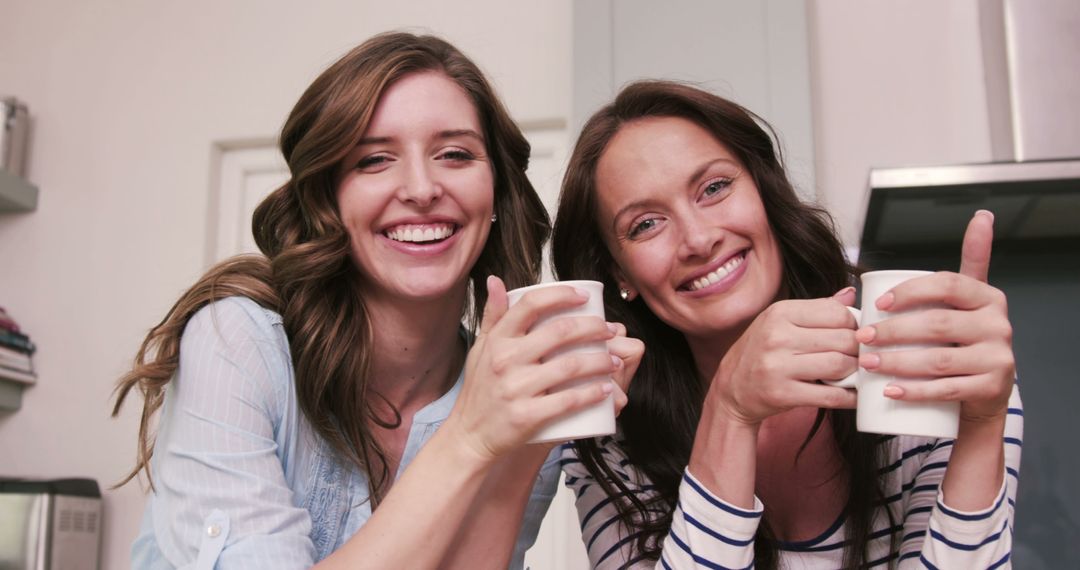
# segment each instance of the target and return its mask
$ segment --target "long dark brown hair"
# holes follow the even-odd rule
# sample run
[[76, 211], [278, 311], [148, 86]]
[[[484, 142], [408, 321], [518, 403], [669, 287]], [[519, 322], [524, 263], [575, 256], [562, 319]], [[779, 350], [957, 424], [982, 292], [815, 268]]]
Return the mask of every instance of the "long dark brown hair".
[[370, 475], [372, 496], [377, 502], [390, 478], [383, 448], [372, 435], [373, 425], [392, 425], [401, 418], [380, 419], [379, 396], [368, 387], [373, 333], [363, 298], [358, 289], [359, 273], [350, 256], [350, 241], [339, 214], [335, 194], [335, 171], [365, 133], [381, 95], [396, 81], [415, 72], [437, 71], [459, 84], [477, 109], [494, 175], [494, 212], [498, 218], [470, 275], [471, 303], [470, 319], [474, 327], [488, 295], [483, 280], [489, 275], [499, 275], [510, 288], [533, 284], [540, 276], [542, 246], [551, 231], [548, 215], [525, 173], [531, 151], [528, 143], [477, 66], [452, 45], [437, 37], [388, 32], [371, 38], [330, 66], [307, 88], [288, 117], [279, 139], [292, 178], [272, 193], [256, 208], [251, 227], [262, 255], [239, 256], [218, 264], [181, 296], [161, 322], [150, 331], [136, 355], [133, 368], [118, 381], [113, 416], [117, 415], [126, 397], [134, 389], [144, 397], [136, 465], [119, 484], [124, 484], [144, 471], [152, 487], [150, 464], [154, 441], [150, 420], [163, 403], [165, 388], [177, 369], [181, 334], [190, 318], [205, 305], [229, 296], [245, 296], [281, 315], [290, 343], [298, 399], [306, 420], [344, 459]]
[[[658, 318], [640, 297], [628, 303], [619, 298], [616, 263], [605, 245], [598, 216], [596, 173], [599, 160], [615, 134], [627, 123], [647, 117], [677, 117], [689, 120], [708, 131], [734, 154], [755, 181], [781, 252], [783, 270], [782, 289], [790, 299], [826, 297], [851, 283], [856, 271], [845, 258], [831, 219], [823, 209], [801, 202], [786, 175], [774, 132], [763, 119], [737, 104], [689, 85], [664, 81], [641, 81], [625, 87], [613, 102], [592, 115], [579, 136], [565, 175], [553, 234], [552, 257], [558, 279], [589, 279], [603, 281], [607, 319], [624, 323], [630, 336], [642, 339], [647, 349], [629, 389], [629, 402], [618, 418], [621, 445], [634, 467], [646, 475], [657, 493], [647, 500], [631, 492], [603, 459], [597, 440], [580, 440], [574, 444], [583, 464], [615, 503], [627, 534], [637, 534], [634, 549], [651, 560], [659, 557], [662, 540], [669, 530], [683, 472], [688, 465], [707, 386], [699, 374], [685, 336]], [[851, 482], [845, 508], [849, 544], [844, 551], [845, 567], [855, 567], [865, 563], [874, 510], [883, 496], [878, 478], [879, 452], [875, 437], [856, 433], [852, 411], [820, 411], [806, 442], [829, 420]], [[755, 542], [755, 566], [775, 569], [780, 551], [764, 519]]]

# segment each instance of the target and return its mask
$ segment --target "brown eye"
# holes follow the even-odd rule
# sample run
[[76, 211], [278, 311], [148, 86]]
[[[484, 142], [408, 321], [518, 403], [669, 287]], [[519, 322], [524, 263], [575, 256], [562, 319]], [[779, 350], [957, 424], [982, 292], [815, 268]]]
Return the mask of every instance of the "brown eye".
[[390, 160], [386, 155], [373, 155], [362, 158], [357, 164], [357, 169], [367, 169], [385, 164]]
[[472, 161], [475, 158], [473, 154], [465, 150], [455, 149], [456, 150], [451, 150], [444, 153], [439, 157], [442, 160], [448, 160], [458, 162]]

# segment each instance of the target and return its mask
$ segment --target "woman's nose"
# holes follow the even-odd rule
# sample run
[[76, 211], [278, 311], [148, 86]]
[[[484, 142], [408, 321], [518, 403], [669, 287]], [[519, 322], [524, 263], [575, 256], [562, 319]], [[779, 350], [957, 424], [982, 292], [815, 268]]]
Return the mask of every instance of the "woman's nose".
[[717, 248], [723, 241], [724, 231], [716, 224], [701, 216], [689, 216], [680, 223], [682, 235], [678, 250], [678, 257], [682, 260], [701, 258], [711, 258]]
[[412, 203], [422, 208], [426, 208], [436, 202], [443, 193], [442, 188], [431, 171], [427, 161], [419, 161], [408, 169], [408, 173], [399, 190], [399, 200]]

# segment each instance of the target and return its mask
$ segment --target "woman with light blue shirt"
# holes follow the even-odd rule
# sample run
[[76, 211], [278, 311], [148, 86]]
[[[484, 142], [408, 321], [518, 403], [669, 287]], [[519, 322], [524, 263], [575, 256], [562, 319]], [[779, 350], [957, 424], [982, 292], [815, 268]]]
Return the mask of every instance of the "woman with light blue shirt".
[[[437, 38], [392, 32], [372, 38], [329, 67], [302, 95], [283, 128], [280, 144], [292, 178], [259, 205], [252, 227], [262, 255], [237, 257], [217, 265], [187, 292], [143, 342], [133, 369], [120, 380], [116, 410], [132, 389], [145, 396], [137, 465], [124, 482], [144, 471], [153, 489], [132, 557], [137, 568], [386, 568], [519, 567], [556, 487], [558, 464], [547, 460], [551, 447], [524, 443], [549, 420], [600, 400], [618, 388], [610, 382], [547, 394], [547, 389], [574, 378], [611, 374], [622, 384], [642, 351], [640, 343], [626, 339], [620, 328], [595, 318], [570, 318], [529, 331], [540, 315], [584, 302], [573, 288], [557, 288], [531, 293], [509, 310], [505, 288], [529, 285], [539, 276], [542, 245], [551, 229], [545, 210], [525, 175], [530, 147], [476, 66], [451, 45]], [[612, 353], [542, 358], [573, 342], [607, 340]], [[156, 438], [150, 432], [150, 418], [161, 409]], [[467, 316], [476, 334], [461, 327]]]

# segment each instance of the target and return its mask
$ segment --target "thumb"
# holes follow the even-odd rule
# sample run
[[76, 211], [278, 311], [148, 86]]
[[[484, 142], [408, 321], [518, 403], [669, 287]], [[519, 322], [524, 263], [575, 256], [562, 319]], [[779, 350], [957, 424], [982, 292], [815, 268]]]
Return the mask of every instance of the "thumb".
[[987, 282], [993, 238], [993, 213], [987, 210], [979, 210], [974, 215], [968, 225], [964, 235], [959, 273], [983, 282]]
[[490, 274], [487, 279], [486, 284], [488, 296], [484, 309], [480, 327], [480, 334], [487, 334], [501, 319], [508, 309], [509, 302], [505, 285], [499, 277]]
[[833, 294], [832, 298], [849, 307], [854, 305], [856, 297], [856, 289], [852, 286], [848, 286]]

